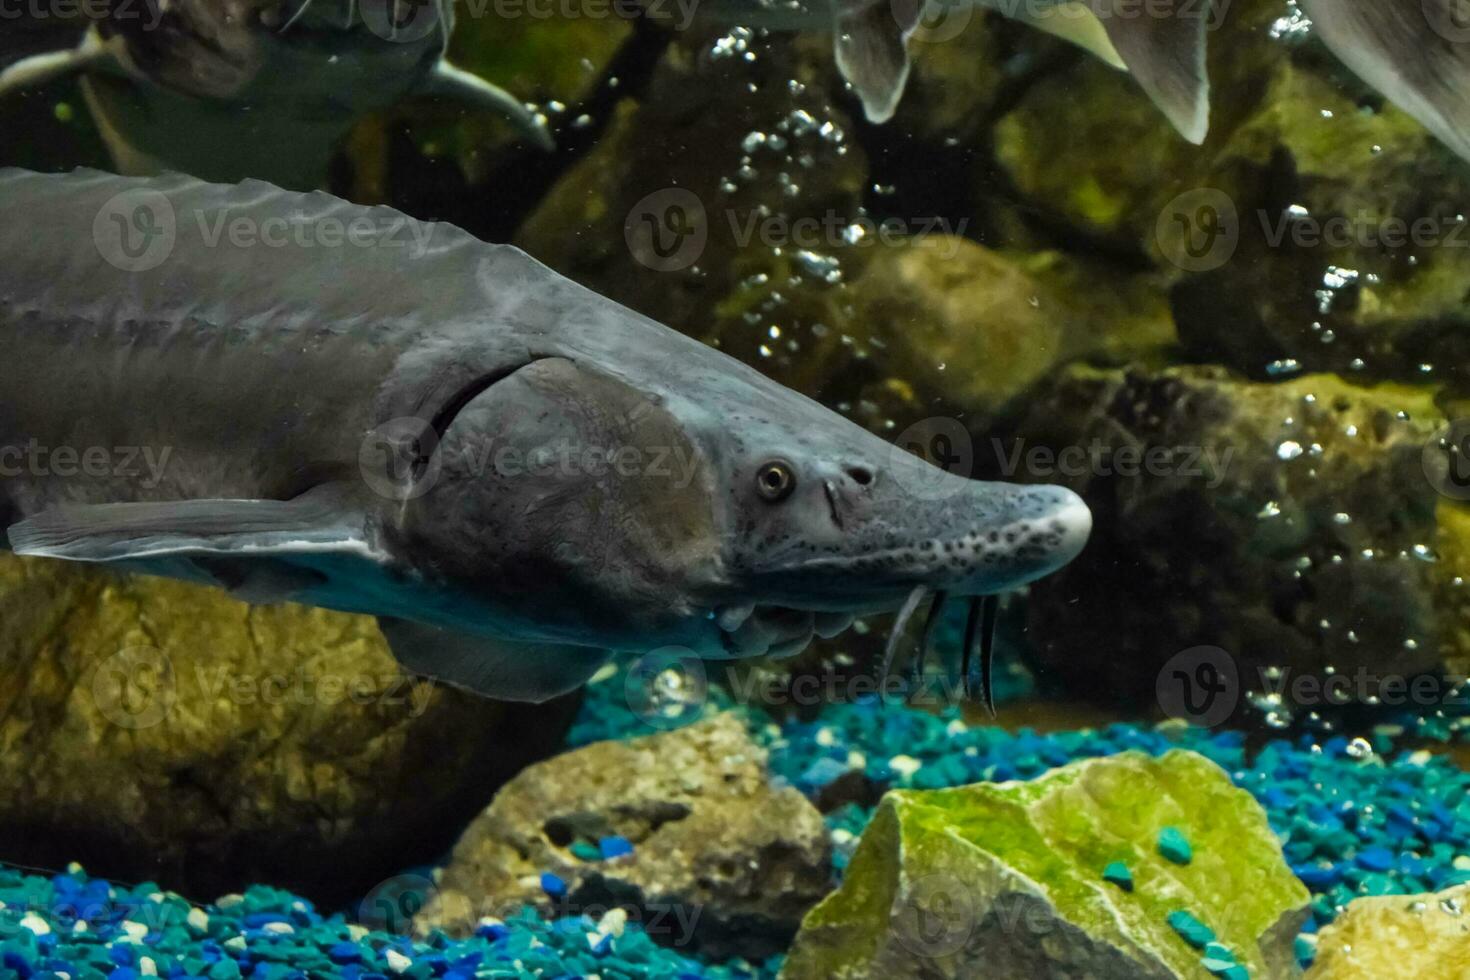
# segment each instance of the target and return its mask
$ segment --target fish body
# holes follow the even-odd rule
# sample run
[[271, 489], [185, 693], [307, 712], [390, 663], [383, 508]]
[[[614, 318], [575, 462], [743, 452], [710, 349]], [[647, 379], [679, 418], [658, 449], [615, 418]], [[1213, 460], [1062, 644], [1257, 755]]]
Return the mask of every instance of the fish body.
[[[1209, 131], [1209, 82], [1206, 61], [1206, 41], [1218, 18], [1227, 16], [1229, 3], [1200, 0], [934, 0], [834, 0], [715, 0], [706, 10], [727, 23], [750, 24], [782, 30], [831, 30], [837, 66], [860, 98], [870, 122], [885, 122], [895, 111], [910, 71], [909, 42], [921, 32], [932, 39], [953, 29], [942, 20], [973, 8], [993, 10], [1073, 42], [1114, 66], [1128, 71], [1186, 140], [1202, 144]], [[1460, 0], [1298, 0], [1318, 36], [1351, 70], [1420, 122], [1461, 157], [1470, 161], [1470, 38]]]
[[356, 120], [414, 94], [438, 94], [503, 113], [534, 143], [551, 145], [543, 120], [504, 91], [453, 66], [445, 55], [454, 15], [449, 3], [399, 4], [393, 0], [182, 0], [165, 4], [151, 0], [115, 4], [74, 49], [25, 58], [0, 74], [0, 97], [71, 73], [80, 76], [84, 96], [120, 171], [150, 175], [171, 170], [219, 181], [252, 176], [304, 190], [324, 184], [330, 155]]
[[676, 644], [706, 658], [788, 654], [868, 613], [896, 609], [925, 592], [974, 597], [1012, 590], [1061, 566], [1081, 549], [1091, 526], [1087, 507], [1065, 488], [973, 482], [936, 468], [735, 360], [568, 281], [512, 247], [485, 244], [454, 227], [253, 182], [225, 187], [175, 175], [148, 181], [89, 172], [60, 176], [0, 171], [0, 320], [10, 354], [0, 366], [0, 527], [16, 553], [107, 563], [219, 585], [249, 600], [288, 600], [380, 616], [396, 655], [412, 668], [493, 696], [538, 700], [579, 685], [612, 650], [646, 651]]

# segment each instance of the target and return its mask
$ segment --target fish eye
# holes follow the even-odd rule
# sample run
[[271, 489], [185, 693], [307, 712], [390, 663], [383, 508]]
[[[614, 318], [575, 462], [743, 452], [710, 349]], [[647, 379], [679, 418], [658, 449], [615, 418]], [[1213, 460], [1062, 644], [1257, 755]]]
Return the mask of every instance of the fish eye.
[[765, 463], [757, 473], [756, 482], [758, 494], [768, 502], [774, 503], [786, 499], [794, 490], [796, 481], [794, 473], [790, 465], [778, 460]]

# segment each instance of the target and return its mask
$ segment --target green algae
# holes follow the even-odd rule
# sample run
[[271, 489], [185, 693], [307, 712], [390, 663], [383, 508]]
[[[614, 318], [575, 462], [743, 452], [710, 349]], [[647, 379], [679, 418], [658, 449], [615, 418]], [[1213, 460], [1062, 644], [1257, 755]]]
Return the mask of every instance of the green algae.
[[[1291, 976], [1291, 928], [1308, 903], [1307, 889], [1290, 873], [1262, 809], [1213, 763], [1191, 752], [1175, 751], [1155, 760], [1136, 752], [1073, 764], [1028, 783], [978, 784], [950, 790], [889, 792], [856, 849], [843, 886], [808, 914], [782, 975], [786, 978], [909, 975], [935, 969], [938, 975], [962, 975], [983, 961], [1004, 974], [1003, 965], [1062, 963], [1097, 976], [1211, 976], [1200, 955], [1171, 925], [1171, 915], [1184, 910], [1210, 929], [1253, 977]], [[907, 910], [921, 892], [932, 898], [936, 881], [944, 883], [946, 903], [919, 911], [943, 922], [918, 946]], [[1166, 826], [1178, 828], [1193, 844], [1194, 860], [1186, 866], [1160, 856], [1156, 841]], [[1103, 870], [1119, 862], [1132, 870], [1135, 889], [1124, 892], [1103, 880]], [[1018, 900], [1028, 909], [1025, 923], [1006, 914]], [[1027, 929], [1048, 935], [1045, 944], [1023, 936]]]

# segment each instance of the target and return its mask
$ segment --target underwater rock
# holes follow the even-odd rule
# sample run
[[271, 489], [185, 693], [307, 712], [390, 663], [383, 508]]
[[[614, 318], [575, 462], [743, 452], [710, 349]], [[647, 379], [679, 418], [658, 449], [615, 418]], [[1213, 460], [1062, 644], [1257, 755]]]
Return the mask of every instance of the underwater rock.
[[958, 236], [936, 234], [877, 251], [854, 287], [853, 303], [868, 340], [884, 369], [917, 389], [919, 402], [932, 405], [932, 396], [973, 418], [997, 411], [1065, 360], [1084, 355], [1112, 361], [1137, 359], [1164, 352], [1175, 341], [1170, 313], [1156, 288], [1119, 276], [1103, 287], [1087, 278], [1087, 264], [1055, 252], [1020, 255], [997, 252]]
[[[1470, 276], [1470, 229], [1463, 211], [1470, 189], [1464, 166], [1411, 119], [1390, 107], [1379, 113], [1363, 111], [1351, 94], [1303, 68], [1284, 65], [1271, 80], [1260, 113], [1239, 127], [1227, 152], [1250, 158], [1269, 179], [1265, 188], [1227, 198], [1210, 189], [1183, 199], [1196, 251], [1175, 257], [1189, 272], [1170, 295], [1183, 344], [1190, 358], [1220, 362], [1258, 378], [1285, 371], [1331, 372], [1410, 382], [1451, 379], [1463, 386], [1469, 380], [1470, 344], [1465, 339], [1465, 283]], [[1179, 221], [1165, 204], [1159, 219]], [[1200, 208], [1217, 208], [1223, 217], [1209, 218]]]
[[[1309, 892], [1290, 872], [1260, 806], [1213, 763], [1189, 751], [1172, 751], [1156, 760], [1135, 752], [1070, 764], [1028, 783], [979, 783], [955, 789], [889, 792], [862, 836], [841, 887], [808, 914], [781, 974], [782, 980], [983, 976], [997, 980], [1191, 978], [1211, 976], [1202, 959], [1241, 965], [1256, 979], [1297, 976], [1292, 940], [1307, 913]], [[1176, 835], [1190, 844], [1188, 856], [1169, 850]]]
[[1337, 920], [1323, 929], [1318, 937], [1315, 962], [1306, 974], [1307, 980], [1381, 980], [1388, 977], [1461, 978], [1470, 974], [1470, 885], [1463, 885], [1434, 894], [1362, 897], [1353, 900]]
[[[1066, 482], [1085, 496], [1095, 516], [1089, 547], [1069, 567], [1032, 587], [1028, 620], [1041, 682], [1093, 698], [1148, 703], [1164, 692], [1162, 669], [1175, 656], [1207, 644], [1240, 670], [1246, 690], [1281, 691], [1280, 712], [1308, 711], [1379, 695], [1405, 697], [1381, 686], [1439, 667], [1450, 650], [1440, 643], [1452, 625], [1436, 595], [1450, 571], [1436, 556], [1440, 495], [1425, 474], [1422, 456], [1443, 422], [1429, 391], [1405, 386], [1357, 387], [1333, 376], [1307, 376], [1276, 384], [1250, 382], [1217, 367], [1114, 371], [1074, 367], [1042, 386], [1014, 430], [1017, 440], [1005, 446], [1016, 479]], [[1330, 692], [1307, 682], [1335, 670], [1342, 677]]]
[[[1179, 278], [1170, 298], [1188, 359], [1220, 363], [1259, 379], [1283, 371], [1357, 373], [1366, 379], [1417, 380], [1449, 378], [1470, 386], [1464, 285], [1470, 269], [1470, 224], [1464, 216], [1470, 185], [1464, 165], [1418, 123], [1352, 78], [1315, 38], [1302, 18], [1272, 0], [1241, 0], [1218, 8], [1208, 42], [1213, 92], [1210, 136], [1201, 147], [1190, 146], [1173, 131], [1127, 77], [1086, 56], [1032, 84], [995, 128], [995, 157], [1023, 199], [1022, 213], [1056, 245], [1145, 261]], [[991, 195], [1007, 199], [1004, 186]]]
[[558, 914], [594, 914], [620, 905], [660, 943], [718, 958], [732, 954], [761, 957], [783, 950], [806, 911], [831, 889], [830, 841], [820, 814], [796, 789], [771, 785], [765, 750], [753, 743], [739, 717], [726, 713], [681, 729], [629, 740], [595, 743], [532, 766], [505, 786], [459, 841], [439, 880], [438, 894], [415, 922], [421, 933], [437, 927], [458, 935], [470, 931], [483, 916], [506, 917], [524, 904]]
[[0, 772], [6, 773], [0, 803], [0, 858], [57, 869], [76, 859], [103, 876], [155, 881], [188, 894], [215, 895], [264, 879], [334, 904], [359, 897], [374, 883], [414, 862], [432, 860], [513, 772], [556, 749], [575, 709], [575, 701], [536, 706], [499, 704], [405, 678], [370, 619], [292, 605], [252, 608], [211, 589], [163, 579], [123, 576], [68, 562], [0, 556]]

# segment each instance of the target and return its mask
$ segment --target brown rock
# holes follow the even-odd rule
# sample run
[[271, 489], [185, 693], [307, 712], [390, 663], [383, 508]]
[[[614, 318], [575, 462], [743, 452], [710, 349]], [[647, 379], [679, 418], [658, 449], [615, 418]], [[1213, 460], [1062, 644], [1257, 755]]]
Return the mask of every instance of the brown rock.
[[297, 606], [251, 607], [214, 590], [162, 579], [124, 576], [70, 563], [2, 556], [0, 568], [0, 840], [7, 860], [58, 868], [77, 859], [93, 873], [131, 880], [151, 879], [191, 895], [217, 895], [263, 879], [331, 903], [361, 896], [371, 884], [417, 861], [431, 861], [512, 772], [555, 749], [576, 705], [510, 706], [409, 680], [391, 657], [372, 619]]
[[[753, 743], [737, 716], [724, 714], [682, 729], [630, 740], [595, 743], [531, 767], [506, 785], [460, 840], [441, 876], [437, 893], [415, 924], [422, 931], [468, 932], [483, 915], [503, 917], [528, 904], [547, 912], [595, 914], [615, 906], [624, 907], [658, 941], [715, 956], [764, 957], [785, 948], [805, 912], [831, 889], [830, 840], [820, 814], [796, 789], [770, 786], [765, 750]], [[624, 837], [634, 845], [633, 854], [609, 860], [583, 860], [574, 853], [612, 834]], [[549, 871], [567, 883], [566, 897], [555, 900], [544, 892], [539, 876]]]
[[1470, 886], [1463, 885], [1435, 894], [1357, 898], [1349, 904], [1345, 912], [1319, 935], [1316, 958], [1305, 980], [1382, 980], [1393, 977], [1463, 980], [1470, 977]]
[[[1082, 555], [1063, 571], [1033, 586], [1028, 623], [1047, 680], [1094, 697], [1152, 701], [1160, 668], [1178, 652], [1201, 645], [1220, 646], [1240, 662], [1248, 687], [1261, 688], [1258, 669], [1279, 665], [1302, 671], [1368, 672], [1369, 679], [1433, 669], [1442, 662], [1441, 637], [1451, 626], [1436, 598], [1442, 572], [1434, 552], [1440, 496], [1422, 468], [1423, 451], [1443, 422], [1428, 391], [1404, 387], [1358, 388], [1332, 376], [1311, 376], [1276, 385], [1249, 382], [1218, 368], [1181, 367], [1154, 372], [1071, 369], [1044, 388], [1018, 427], [1023, 443], [1016, 478], [1067, 482], [1086, 496], [1095, 518], [1094, 535]], [[1372, 695], [1374, 685], [1353, 683], [1354, 693]]]

